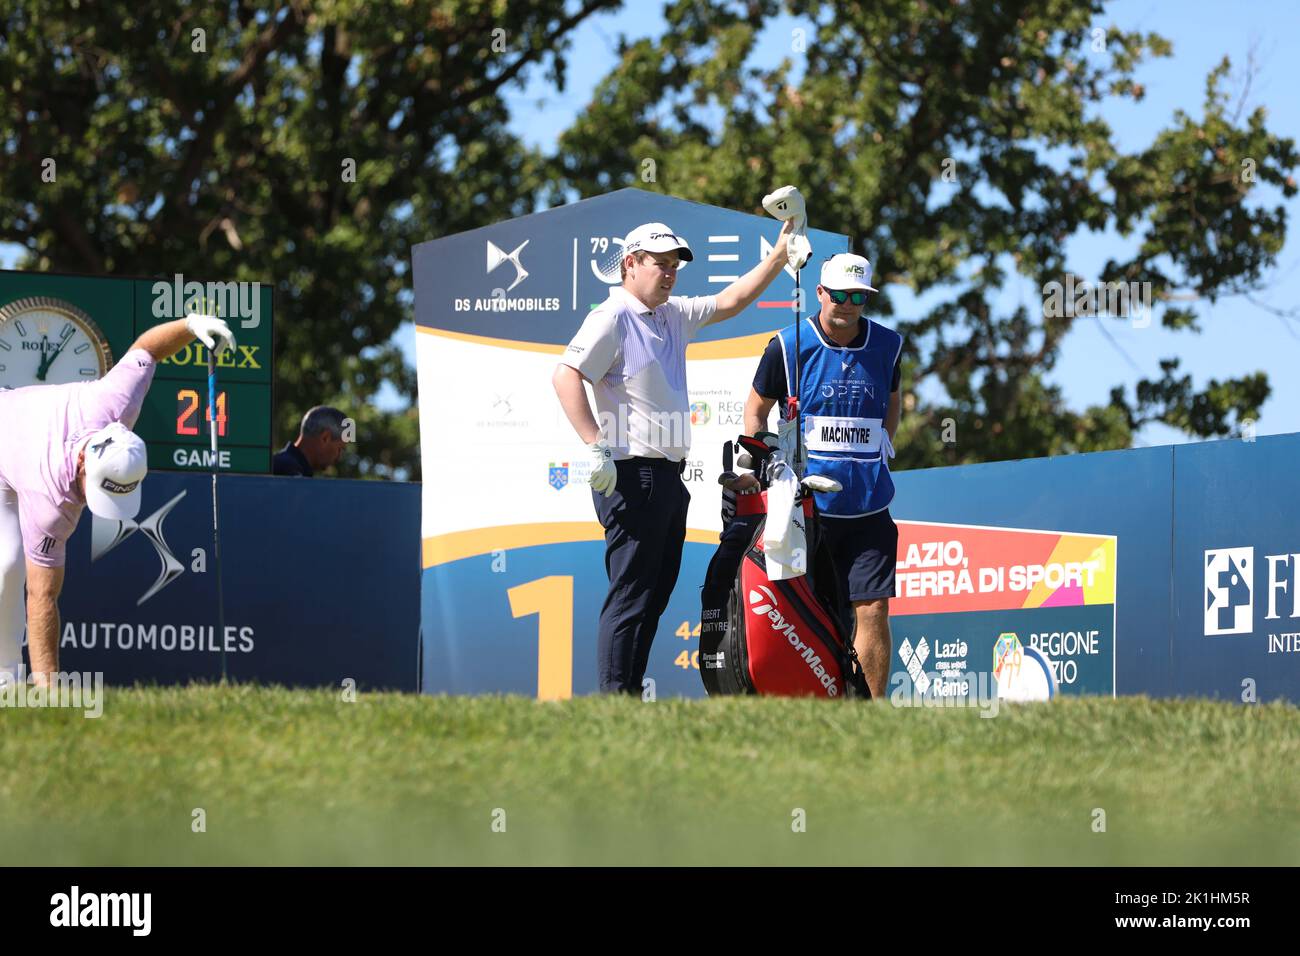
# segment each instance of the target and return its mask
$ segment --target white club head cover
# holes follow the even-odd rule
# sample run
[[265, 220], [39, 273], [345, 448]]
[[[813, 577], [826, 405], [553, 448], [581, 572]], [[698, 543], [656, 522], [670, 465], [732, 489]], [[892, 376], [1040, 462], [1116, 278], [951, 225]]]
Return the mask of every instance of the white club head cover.
[[785, 186], [764, 197], [762, 205], [769, 214], [781, 221], [794, 220], [793, 226], [794, 232], [787, 238], [787, 261], [792, 268], [799, 270], [806, 264], [812, 253], [810, 242], [807, 237], [807, 218], [805, 201], [796, 186]]
[[827, 476], [817, 475], [807, 475], [802, 480], [801, 484], [806, 488], [814, 492], [822, 493], [837, 492], [842, 491], [842, 484], [838, 481]]
[[[778, 423], [778, 446], [785, 460], [792, 463], [797, 473], [802, 476], [807, 470], [807, 451], [806, 444], [798, 441], [796, 419]], [[796, 449], [801, 453], [796, 461]]]
[[765, 210], [776, 219], [783, 221], [794, 218], [806, 218], [806, 210], [804, 198], [796, 187], [791, 185], [783, 187], [764, 197], [762, 204]]

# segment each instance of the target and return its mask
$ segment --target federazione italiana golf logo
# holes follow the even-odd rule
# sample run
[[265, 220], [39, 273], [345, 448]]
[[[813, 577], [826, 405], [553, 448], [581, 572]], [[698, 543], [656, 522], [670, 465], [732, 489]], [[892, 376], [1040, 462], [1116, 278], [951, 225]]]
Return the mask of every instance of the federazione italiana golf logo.
[[567, 488], [572, 489], [576, 488], [586, 491], [589, 485], [592, 469], [591, 461], [573, 461], [569, 462], [548, 462], [548, 485], [556, 491], [562, 491]]

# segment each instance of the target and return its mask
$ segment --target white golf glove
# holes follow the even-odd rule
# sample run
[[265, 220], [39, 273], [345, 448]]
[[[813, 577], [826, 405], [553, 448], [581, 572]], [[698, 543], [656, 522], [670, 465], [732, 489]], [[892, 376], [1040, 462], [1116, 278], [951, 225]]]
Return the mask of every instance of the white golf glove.
[[796, 186], [785, 186], [764, 197], [763, 208], [780, 221], [793, 220], [793, 232], [787, 237], [787, 261], [792, 268], [799, 270], [805, 265], [812, 253], [811, 244], [807, 237], [807, 219], [805, 201]]
[[614, 491], [617, 479], [617, 473], [612, 450], [606, 441], [602, 439], [588, 445], [591, 455], [592, 470], [589, 481], [592, 488], [606, 497], [610, 497]]
[[220, 355], [224, 350], [235, 348], [235, 339], [228, 325], [222, 319], [191, 312], [185, 319], [187, 329], [200, 341], [211, 350], [214, 355]]

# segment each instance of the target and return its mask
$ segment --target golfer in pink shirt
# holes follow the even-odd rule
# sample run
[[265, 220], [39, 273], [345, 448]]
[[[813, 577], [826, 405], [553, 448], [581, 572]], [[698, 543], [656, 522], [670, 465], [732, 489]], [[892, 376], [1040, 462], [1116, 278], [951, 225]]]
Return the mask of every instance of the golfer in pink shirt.
[[36, 386], [0, 391], [0, 686], [21, 676], [25, 583], [27, 640], [33, 680], [44, 685], [58, 669], [59, 615], [57, 601], [63, 585], [66, 545], [85, 507], [105, 519], [128, 520], [138, 513], [148, 461], [144, 444], [132, 431], [158, 362], [167, 359], [197, 338], [216, 354], [235, 345], [227, 323], [217, 318], [194, 314], [147, 330], [104, 377], [94, 382]]

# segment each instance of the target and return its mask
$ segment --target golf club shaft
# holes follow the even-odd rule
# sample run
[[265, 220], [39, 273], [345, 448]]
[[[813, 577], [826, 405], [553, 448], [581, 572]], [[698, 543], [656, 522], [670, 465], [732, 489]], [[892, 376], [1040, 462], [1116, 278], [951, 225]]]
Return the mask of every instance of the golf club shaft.
[[218, 452], [218, 431], [219, 425], [217, 415], [216, 364], [213, 352], [210, 348], [207, 356], [208, 372], [209, 416], [212, 480], [213, 526], [215, 561], [217, 588], [218, 640], [220, 645], [221, 679], [224, 684], [227, 678], [227, 667], [225, 645], [224, 601], [222, 575], [222, 563], [219, 531], [217, 474], [219, 469]]
[[802, 304], [800, 269], [795, 270], [796, 290], [793, 307], [796, 337], [796, 347], [794, 392], [796, 403], [796, 446], [794, 460], [792, 466], [797, 476], [801, 476], [802, 441], [800, 380], [801, 376], [801, 357], [800, 336], [801, 316], [800, 311]]

